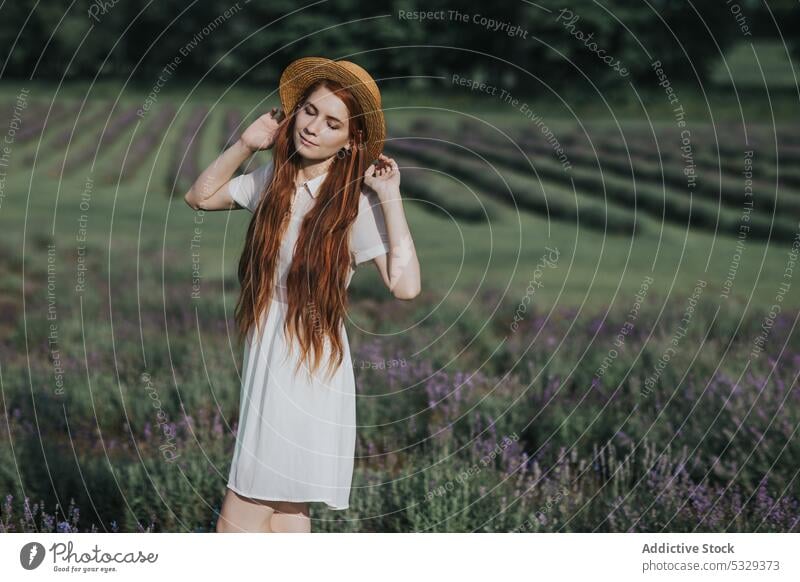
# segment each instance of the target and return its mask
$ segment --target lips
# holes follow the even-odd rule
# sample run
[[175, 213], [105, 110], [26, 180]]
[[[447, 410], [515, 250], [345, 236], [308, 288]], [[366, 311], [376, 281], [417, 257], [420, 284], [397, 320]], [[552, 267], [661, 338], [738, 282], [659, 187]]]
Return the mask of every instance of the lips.
[[300, 138], [302, 143], [307, 146], [310, 147], [316, 147], [317, 144], [315, 144], [311, 142], [306, 139], [301, 135], [299, 135]]

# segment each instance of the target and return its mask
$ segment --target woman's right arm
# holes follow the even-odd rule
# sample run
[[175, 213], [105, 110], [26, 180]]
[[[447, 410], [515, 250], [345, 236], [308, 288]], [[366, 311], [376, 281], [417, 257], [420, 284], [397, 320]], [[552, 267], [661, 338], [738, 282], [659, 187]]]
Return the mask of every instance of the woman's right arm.
[[283, 112], [273, 108], [270, 113], [263, 115], [252, 124], [233, 145], [226, 150], [201, 173], [184, 197], [187, 204], [195, 210], [229, 210], [241, 208], [232, 197], [228, 186], [234, 173], [255, 151], [272, 148], [278, 127], [282, 120]]
[[228, 187], [233, 174], [254, 152], [240, 139], [225, 151], [201, 173], [184, 197], [187, 204], [195, 210], [230, 210], [239, 207], [230, 194]]

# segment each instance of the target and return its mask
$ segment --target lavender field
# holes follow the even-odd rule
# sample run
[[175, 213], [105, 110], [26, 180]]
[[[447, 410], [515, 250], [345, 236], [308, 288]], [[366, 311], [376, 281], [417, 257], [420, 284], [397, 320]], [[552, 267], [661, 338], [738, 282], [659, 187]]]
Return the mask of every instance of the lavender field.
[[[357, 466], [349, 511], [314, 510], [317, 531], [792, 531], [798, 528], [798, 446], [800, 345], [794, 332], [798, 312], [783, 313], [775, 320], [763, 352], [751, 355], [763, 321], [756, 314], [745, 319], [704, 308], [704, 297], [676, 352], [669, 352], [684, 315], [679, 299], [665, 306], [648, 297], [631, 321], [631, 310], [531, 309], [510, 329], [516, 307], [501, 300], [500, 292], [486, 292], [465, 315], [446, 305], [429, 314], [425, 306], [376, 301], [359, 290], [353, 319], [369, 333], [350, 333], [359, 388]], [[51, 385], [53, 369], [46, 325], [33, 321], [26, 330], [6, 311], [3, 340], [4, 426], [2, 456], [4, 493], [2, 530], [11, 531], [213, 531], [237, 427], [238, 374], [229, 314], [212, 305], [192, 305], [182, 300], [181, 281], [165, 281], [167, 313], [159, 308], [160, 297], [137, 304], [135, 295], [115, 293], [113, 342], [92, 341], [83, 353], [80, 331], [97, 338], [108, 330], [85, 309], [61, 312], [61, 360], [64, 376], [76, 380], [59, 394], [29, 389]], [[42, 290], [32, 285], [27, 308], [37, 310]], [[495, 319], [481, 330], [477, 311], [496, 311]], [[403, 321], [421, 321], [410, 331], [397, 335], [395, 326]], [[135, 281], [121, 279], [114, 286], [135, 286]], [[659, 365], [666, 353], [673, 353], [667, 366]]]

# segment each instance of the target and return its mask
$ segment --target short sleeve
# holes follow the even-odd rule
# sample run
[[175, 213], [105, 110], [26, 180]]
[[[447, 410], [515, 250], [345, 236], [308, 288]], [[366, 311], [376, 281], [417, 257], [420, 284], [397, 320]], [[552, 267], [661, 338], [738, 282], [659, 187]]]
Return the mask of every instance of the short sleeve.
[[262, 192], [267, 181], [271, 178], [273, 163], [270, 159], [268, 163], [256, 169], [250, 173], [240, 175], [230, 180], [228, 187], [231, 197], [242, 207], [247, 209], [251, 212], [255, 212], [257, 206]]
[[377, 195], [371, 192], [364, 191], [360, 197], [359, 204], [359, 212], [351, 230], [351, 252], [355, 266], [390, 251], [389, 240], [380, 200]]

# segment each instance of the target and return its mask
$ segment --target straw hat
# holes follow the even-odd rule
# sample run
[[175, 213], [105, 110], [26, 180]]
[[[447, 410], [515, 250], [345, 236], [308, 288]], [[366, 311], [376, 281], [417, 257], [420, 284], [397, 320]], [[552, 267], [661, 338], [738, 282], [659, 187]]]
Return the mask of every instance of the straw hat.
[[373, 78], [360, 65], [347, 61], [337, 61], [320, 57], [304, 57], [294, 61], [287, 66], [280, 77], [279, 95], [284, 112], [289, 116], [307, 88], [316, 81], [323, 78], [337, 81], [351, 91], [363, 109], [366, 130], [365, 147], [369, 163], [376, 159], [382, 151], [386, 135], [385, 122], [382, 109], [380, 92]]

